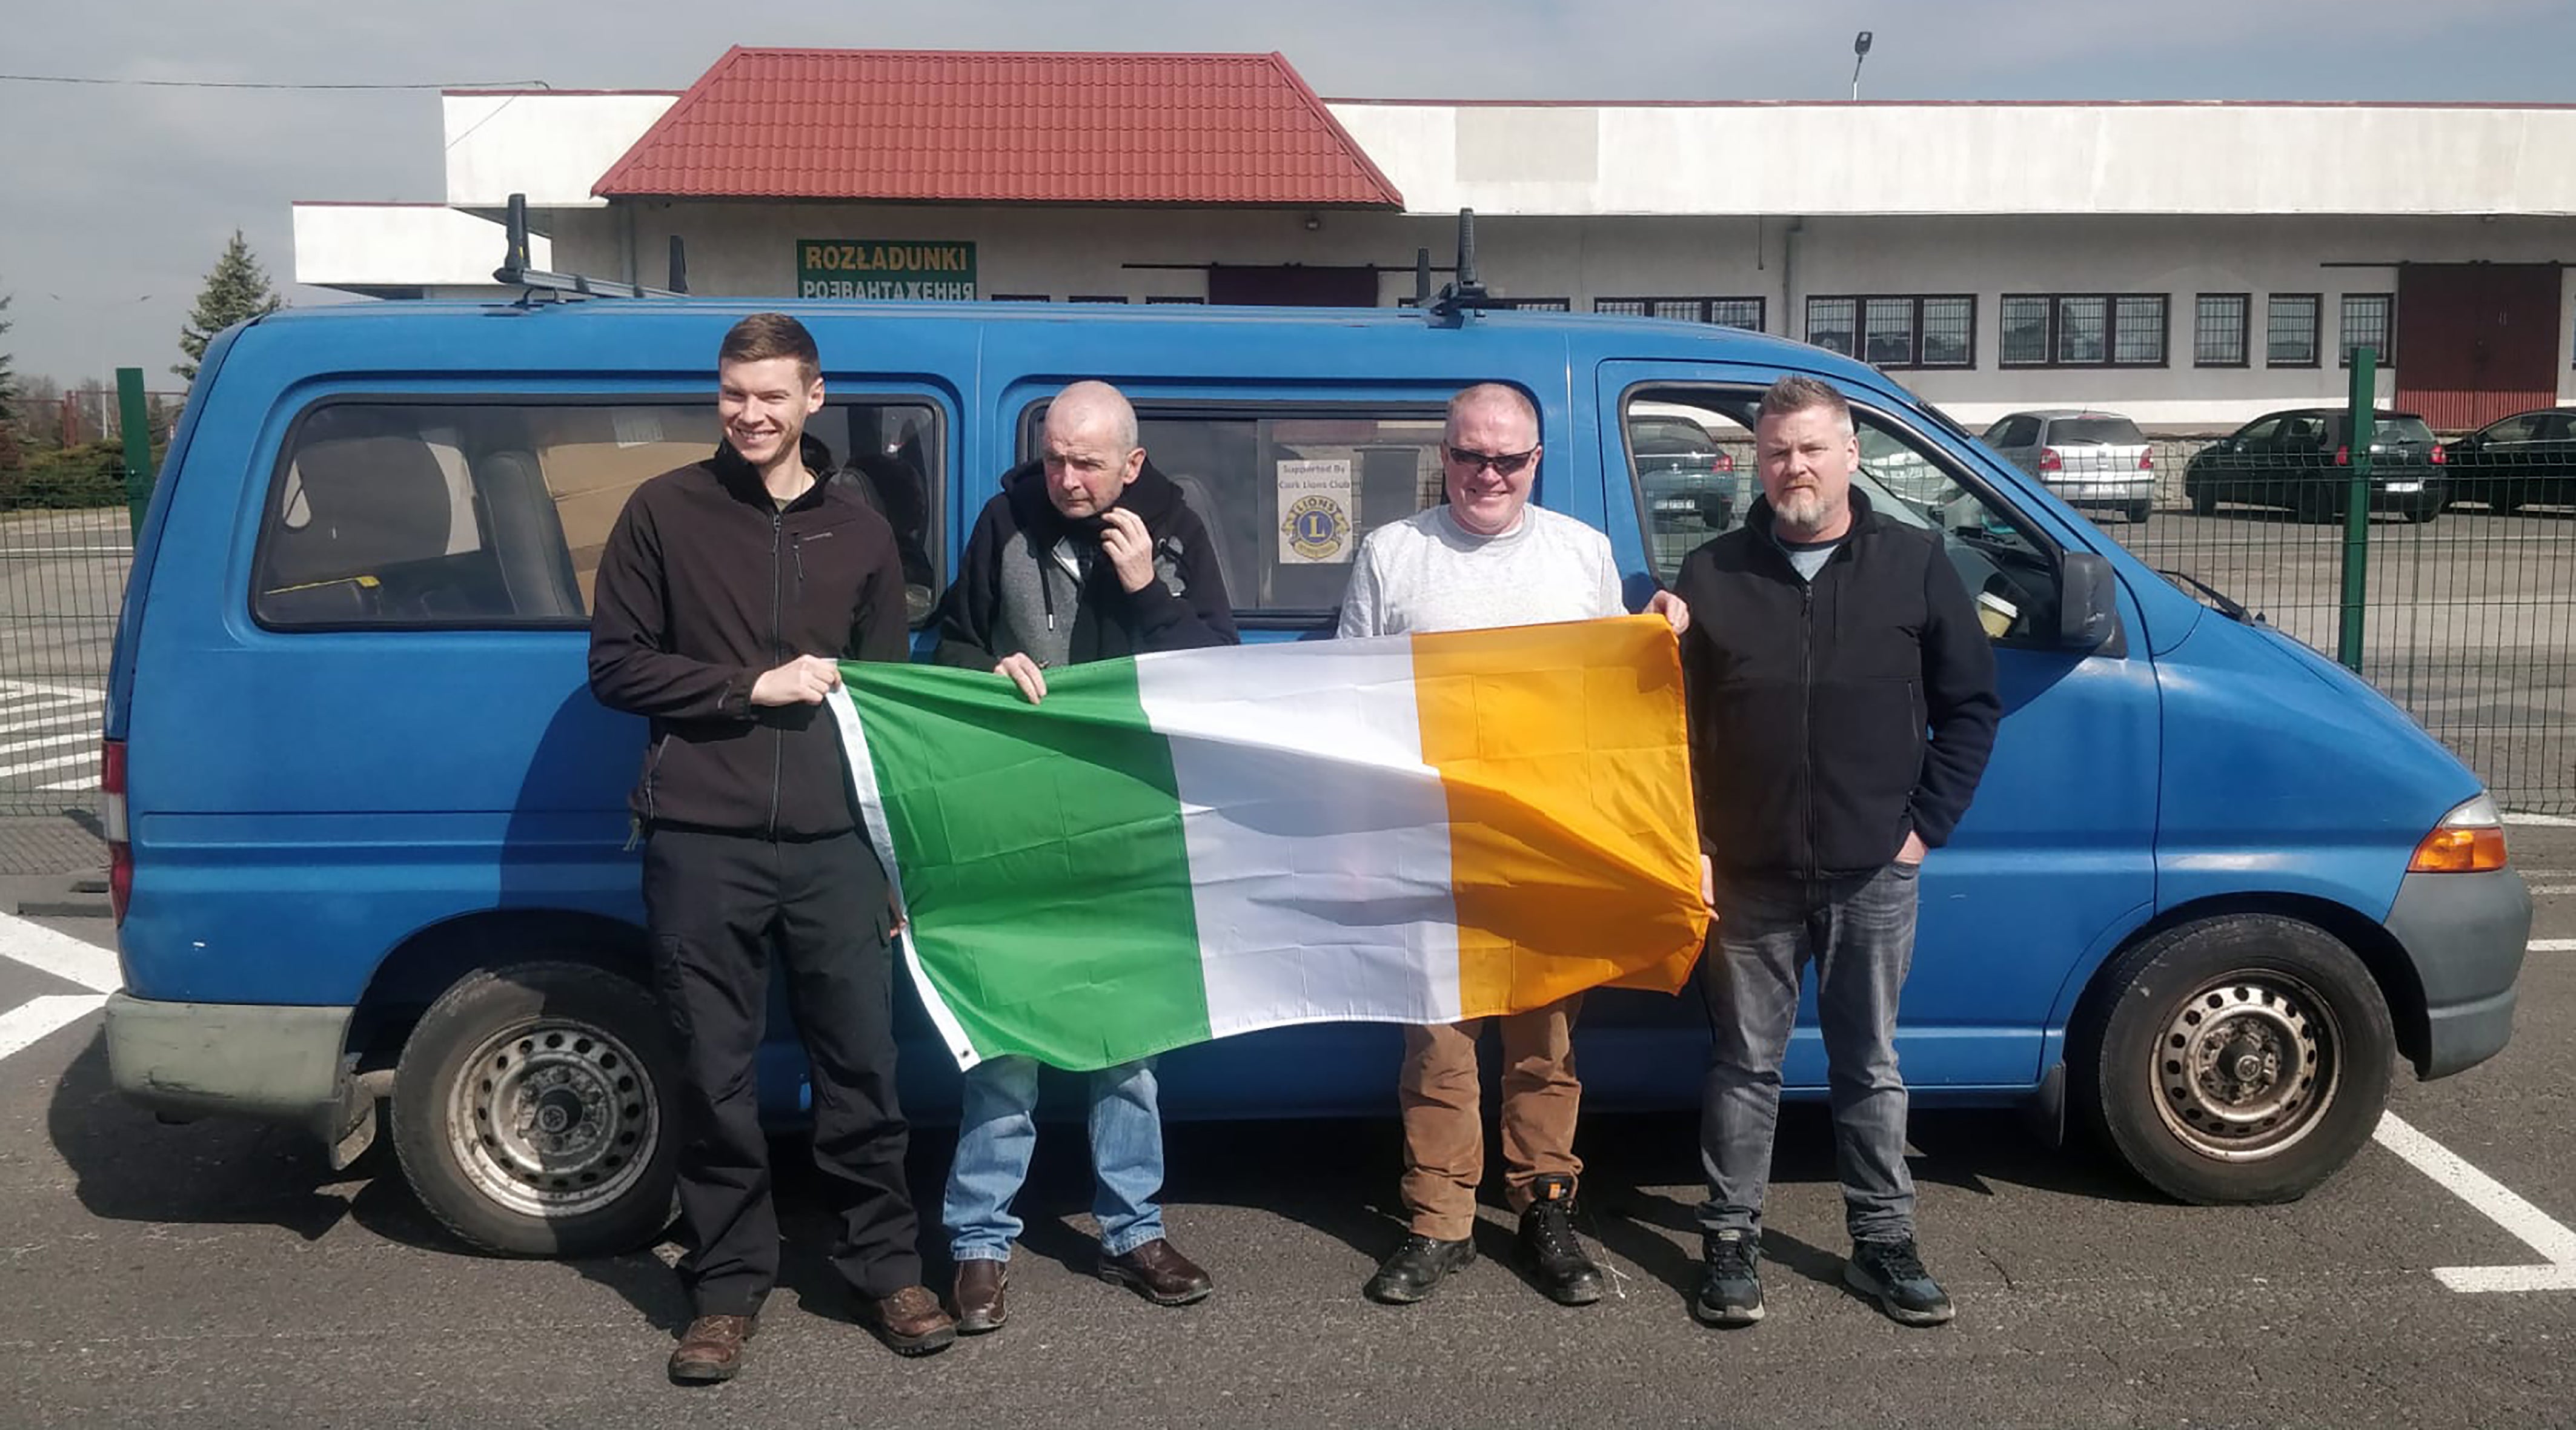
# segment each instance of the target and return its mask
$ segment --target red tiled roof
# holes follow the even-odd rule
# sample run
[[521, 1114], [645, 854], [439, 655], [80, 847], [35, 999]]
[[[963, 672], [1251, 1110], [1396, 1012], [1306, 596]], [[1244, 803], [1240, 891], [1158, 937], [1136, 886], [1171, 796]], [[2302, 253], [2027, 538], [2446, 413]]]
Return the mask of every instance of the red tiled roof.
[[735, 48], [718, 61], [593, 187], [598, 196], [840, 199], [1031, 203], [1402, 206], [1401, 196], [1281, 56], [863, 51]]

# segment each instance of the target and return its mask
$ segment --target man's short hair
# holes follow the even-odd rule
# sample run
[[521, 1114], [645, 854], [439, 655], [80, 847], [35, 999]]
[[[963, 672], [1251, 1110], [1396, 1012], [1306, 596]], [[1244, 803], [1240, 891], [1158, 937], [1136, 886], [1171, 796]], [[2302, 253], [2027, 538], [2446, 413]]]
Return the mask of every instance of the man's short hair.
[[744, 317], [729, 330], [719, 348], [718, 363], [754, 362], [787, 357], [797, 361], [802, 379], [809, 384], [819, 376], [819, 351], [809, 332], [796, 318], [777, 312], [760, 312]]
[[1784, 417], [1799, 412], [1819, 408], [1827, 409], [1834, 417], [1841, 431], [1849, 435], [1855, 428], [1850, 406], [1846, 398], [1832, 385], [1816, 378], [1794, 374], [1781, 377], [1764, 393], [1756, 418]]
[[1472, 407], [1494, 404], [1511, 407], [1527, 420], [1535, 435], [1539, 425], [1537, 410], [1526, 394], [1516, 387], [1498, 382], [1484, 382], [1469, 386], [1453, 396], [1447, 405], [1444, 426], [1453, 431], [1460, 413]]

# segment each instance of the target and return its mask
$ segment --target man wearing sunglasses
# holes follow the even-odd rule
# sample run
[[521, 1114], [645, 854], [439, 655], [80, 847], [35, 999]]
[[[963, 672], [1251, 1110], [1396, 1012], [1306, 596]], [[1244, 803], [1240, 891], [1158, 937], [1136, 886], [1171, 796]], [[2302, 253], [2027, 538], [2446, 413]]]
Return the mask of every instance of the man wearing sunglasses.
[[[1337, 629], [1345, 638], [1580, 620], [1626, 614], [1619, 573], [1607, 537], [1578, 520], [1528, 504], [1542, 455], [1536, 409], [1517, 388], [1490, 382], [1460, 391], [1449, 404], [1441, 449], [1446, 503], [1369, 533], [1355, 561]], [[1482, 1022], [1407, 1027], [1399, 1089], [1406, 1162], [1401, 1184], [1410, 1232], [1364, 1287], [1371, 1300], [1399, 1304], [1422, 1301], [1446, 1275], [1472, 1261], [1477, 1191], [1484, 1163], [1477, 1044]], [[1581, 1093], [1569, 1042], [1580, 996], [1495, 1020], [1503, 1047], [1501, 1128], [1508, 1204], [1520, 1216], [1519, 1251], [1541, 1291], [1563, 1305], [1599, 1300], [1603, 1277], [1573, 1231], [1573, 1204], [1581, 1163], [1571, 1150]], [[1649, 608], [1684, 629], [1688, 612], [1667, 593], [1657, 591]]]

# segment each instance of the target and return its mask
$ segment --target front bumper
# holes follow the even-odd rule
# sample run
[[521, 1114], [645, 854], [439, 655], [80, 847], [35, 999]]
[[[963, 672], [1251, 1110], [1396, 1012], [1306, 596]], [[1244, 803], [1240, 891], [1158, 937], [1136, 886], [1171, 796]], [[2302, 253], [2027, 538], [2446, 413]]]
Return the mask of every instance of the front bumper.
[[2488, 874], [2411, 874], [2405, 877], [2385, 925], [2403, 947], [2416, 970], [2425, 994], [2429, 1037], [2417, 1067], [2420, 1078], [2439, 1078], [2472, 1066], [2500, 1052], [2509, 1039], [2518, 977], [2529, 939], [2534, 907], [2520, 873], [2510, 869]]
[[183, 1118], [213, 1115], [234, 1116], [302, 1126], [329, 1140], [342, 1133], [350, 1084], [343, 1053], [354, 1008], [194, 1003], [141, 999], [120, 991], [110, 996], [105, 1011], [105, 1037], [113, 1086], [121, 1093], [158, 1113]]

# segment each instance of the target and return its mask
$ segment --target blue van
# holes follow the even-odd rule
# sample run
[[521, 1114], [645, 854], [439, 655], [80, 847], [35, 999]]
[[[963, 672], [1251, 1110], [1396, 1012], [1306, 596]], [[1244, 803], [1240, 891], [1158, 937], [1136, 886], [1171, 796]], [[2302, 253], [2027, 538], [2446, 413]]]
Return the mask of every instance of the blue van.
[[[1777, 376], [1807, 372], [1847, 392], [1862, 428], [1862, 486], [1883, 512], [1940, 531], [1994, 638], [2007, 714], [1975, 807], [1923, 875], [1920, 943], [1898, 1037], [1908, 1080], [1923, 1105], [2034, 1105], [2052, 1128], [2071, 1115], [2165, 1193], [2205, 1203], [2295, 1198], [2349, 1159], [2377, 1122], [2397, 1055], [2428, 1079], [2468, 1068], [2506, 1043], [2531, 906], [2479, 779], [2374, 690], [2299, 643], [2152, 573], [2031, 479], [1874, 369], [1786, 339], [1676, 322], [1512, 312], [792, 304], [822, 348], [831, 403], [812, 428], [900, 534], [915, 617], [925, 617], [996, 477], [1030, 453], [1043, 404], [1069, 379], [1109, 378], [1135, 399], [1146, 445], [1214, 532], [1248, 640], [1310, 639], [1330, 632], [1350, 546], [1290, 538], [1282, 493], [1334, 481], [1363, 531], [1438, 501], [1441, 404], [1468, 381], [1505, 380], [1534, 399], [1546, 441], [1537, 499], [1609, 533], [1636, 604], [1741, 510], [1668, 481], [1677, 424], [1697, 427], [1707, 468], [1749, 474], [1752, 408]], [[112, 668], [107, 789], [124, 990], [109, 1005], [106, 1036], [117, 1086], [167, 1115], [241, 1114], [309, 1128], [343, 1163], [369, 1145], [384, 1103], [401, 1165], [426, 1206], [471, 1244], [512, 1253], [579, 1254], [631, 1246], [660, 1230], [669, 1206], [671, 1064], [645, 983], [637, 862], [622, 801], [643, 752], [641, 724], [596, 705], [584, 682], [587, 596], [603, 539], [633, 486], [714, 447], [713, 354], [743, 301], [647, 298], [493, 305], [385, 304], [284, 312], [230, 331], [208, 351], [139, 537]], [[1384, 1115], [1393, 1105], [1396, 1029], [1337, 1024], [1239, 1036], [1168, 1057], [1164, 1106], [1175, 1116]], [[1707, 1032], [1690, 1000], [1604, 992], [1587, 1003], [1579, 1052], [1593, 1108], [1676, 1107], [1696, 1101]], [[925, 1120], [954, 1109], [956, 1072], [906, 994], [905, 1098]], [[774, 1007], [763, 1104], [782, 1126], [802, 1115], [803, 1063]], [[1821, 1096], [1825, 1067], [1808, 1005], [1786, 1072], [1793, 1094]]]

